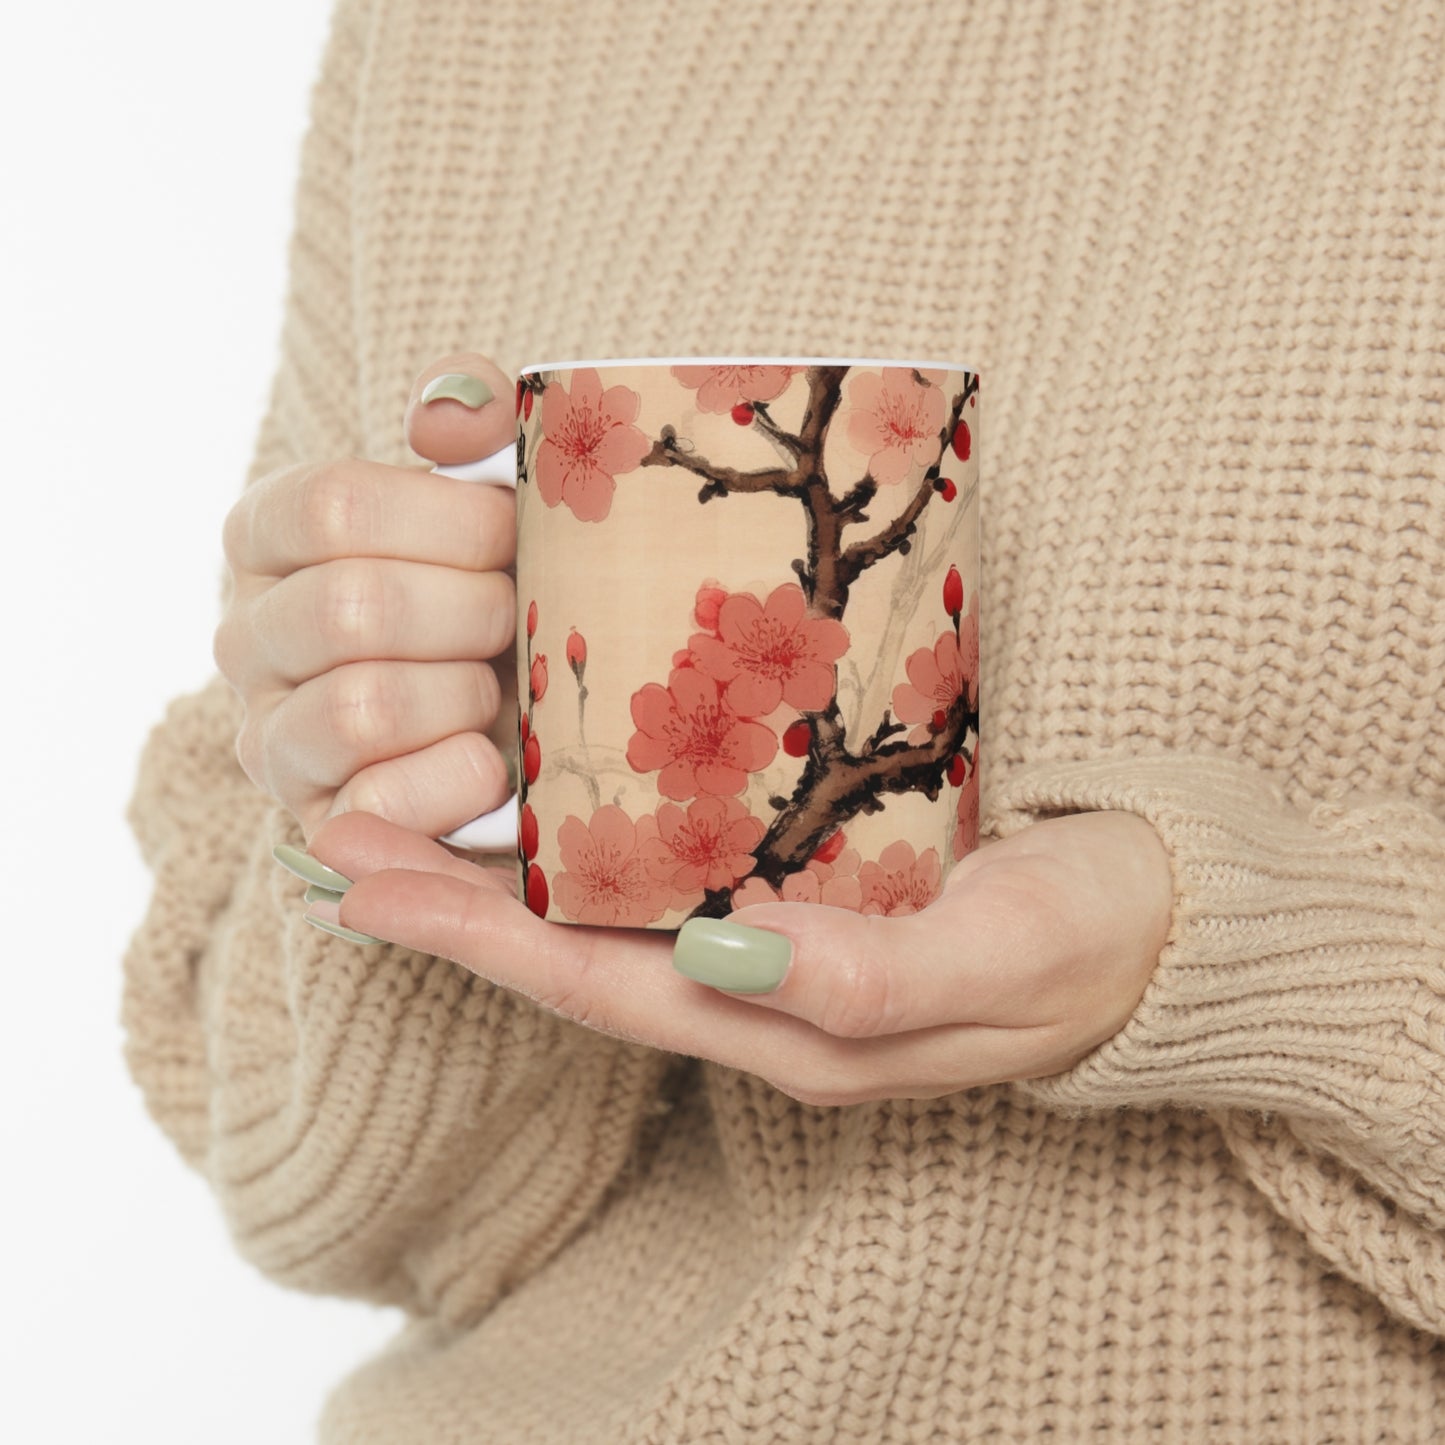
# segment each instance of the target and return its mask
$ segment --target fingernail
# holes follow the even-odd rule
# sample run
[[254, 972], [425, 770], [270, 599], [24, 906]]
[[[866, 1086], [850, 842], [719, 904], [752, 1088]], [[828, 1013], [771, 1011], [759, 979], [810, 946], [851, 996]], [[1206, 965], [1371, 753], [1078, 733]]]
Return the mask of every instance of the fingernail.
[[684, 922], [675, 942], [673, 965], [682, 974], [710, 986], [737, 992], [758, 993], [773, 991], [782, 982], [791, 961], [792, 943], [785, 935], [715, 919], [694, 918]]
[[303, 899], [307, 904], [322, 903], [327, 903], [339, 905], [344, 893], [321, 887], [313, 884], [307, 888]]
[[494, 393], [482, 379], [465, 373], [448, 373], [437, 377], [427, 384], [421, 395], [422, 405], [441, 399], [456, 400], [471, 409], [477, 409], [493, 399]]
[[344, 892], [352, 886], [352, 881], [322, 864], [303, 851], [284, 844], [273, 847], [273, 858], [290, 872], [308, 883], [337, 892]]
[[383, 942], [383, 940], [349, 929], [338, 923], [331, 923], [308, 914], [303, 914], [304, 921], [320, 930], [350, 942], [361, 944], [374, 944]]

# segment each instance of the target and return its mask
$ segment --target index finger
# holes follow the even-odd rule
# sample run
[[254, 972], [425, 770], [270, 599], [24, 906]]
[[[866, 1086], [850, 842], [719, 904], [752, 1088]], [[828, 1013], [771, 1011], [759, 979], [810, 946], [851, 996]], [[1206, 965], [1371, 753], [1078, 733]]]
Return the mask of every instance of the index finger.
[[226, 519], [223, 542], [233, 568], [258, 576], [283, 577], [309, 566], [348, 557], [370, 557], [420, 562], [472, 571], [504, 570], [515, 562], [515, 497], [509, 487], [484, 486], [425, 471], [352, 458], [272, 472], [249, 488]]

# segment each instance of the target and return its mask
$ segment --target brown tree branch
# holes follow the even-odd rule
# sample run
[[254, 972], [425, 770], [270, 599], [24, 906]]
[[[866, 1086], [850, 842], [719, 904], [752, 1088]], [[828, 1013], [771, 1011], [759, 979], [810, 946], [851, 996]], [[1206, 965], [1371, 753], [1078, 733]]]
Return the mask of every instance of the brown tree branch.
[[749, 472], [718, 466], [695, 454], [683, 450], [678, 446], [675, 433], [669, 426], [641, 461], [641, 466], [678, 466], [703, 478], [710, 484], [703, 494], [773, 492], [793, 496], [800, 495], [803, 480], [796, 469], [778, 468]]

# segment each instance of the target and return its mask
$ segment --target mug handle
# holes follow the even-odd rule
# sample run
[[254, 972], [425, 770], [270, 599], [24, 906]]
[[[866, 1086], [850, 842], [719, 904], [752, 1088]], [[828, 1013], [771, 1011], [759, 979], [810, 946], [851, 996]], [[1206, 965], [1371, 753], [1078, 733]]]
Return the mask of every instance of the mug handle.
[[[443, 843], [476, 852], [514, 851], [517, 845], [518, 827], [518, 801], [515, 792], [500, 807], [456, 828], [439, 839]], [[510, 444], [487, 457], [466, 463], [434, 466], [433, 473], [462, 480], [494, 485], [516, 486], [516, 444]]]

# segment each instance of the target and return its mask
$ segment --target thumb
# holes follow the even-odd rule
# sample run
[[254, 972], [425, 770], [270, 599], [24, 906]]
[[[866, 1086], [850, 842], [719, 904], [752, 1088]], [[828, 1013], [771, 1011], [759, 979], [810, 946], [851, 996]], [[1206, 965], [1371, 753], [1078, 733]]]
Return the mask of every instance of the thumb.
[[973, 1004], [960, 958], [960, 907], [947, 892], [921, 913], [900, 917], [863, 915], [848, 909], [803, 902], [762, 903], [741, 908], [724, 920], [690, 919], [678, 933], [673, 966], [699, 982], [740, 994], [749, 1002], [794, 1015], [837, 1037], [865, 1038], [930, 1027], [968, 1018]]
[[476, 353], [454, 353], [431, 364], [418, 375], [406, 408], [405, 425], [407, 443], [416, 454], [439, 465], [452, 465], [479, 460], [501, 450], [514, 440], [515, 410], [515, 382], [490, 360]]

